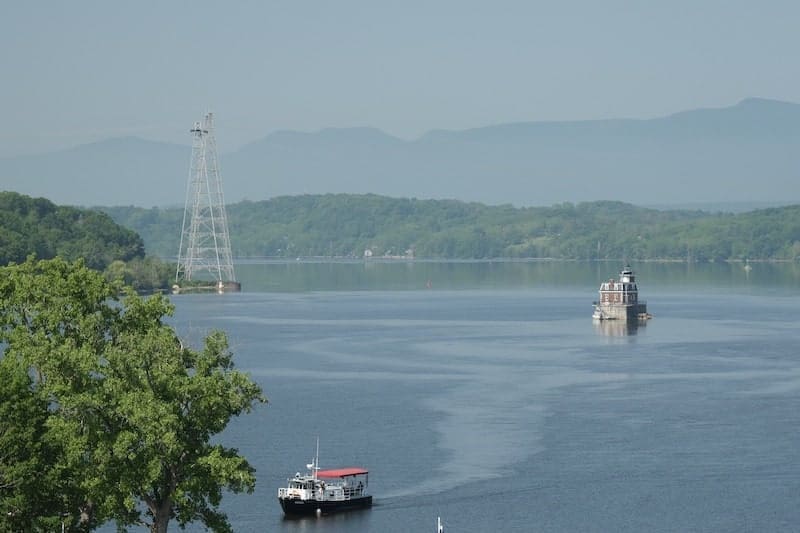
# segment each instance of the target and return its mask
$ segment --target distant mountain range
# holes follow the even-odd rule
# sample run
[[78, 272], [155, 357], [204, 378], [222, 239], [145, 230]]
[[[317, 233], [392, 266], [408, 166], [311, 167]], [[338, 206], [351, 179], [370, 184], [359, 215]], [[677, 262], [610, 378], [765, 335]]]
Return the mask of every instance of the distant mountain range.
[[[762, 205], [800, 202], [800, 104], [752, 98], [730, 107], [687, 111], [661, 118], [512, 123], [459, 131], [434, 130], [413, 141], [404, 141], [372, 128], [326, 129], [315, 133], [275, 132], [234, 152], [219, 154], [226, 201], [260, 200], [283, 195], [334, 193], [373, 193], [397, 197], [454, 199], [486, 203], [530, 206], [598, 200], [617, 200], [642, 205], [679, 205], [752, 202]], [[0, 159], [0, 188], [71, 205], [135, 205], [140, 207], [183, 205], [191, 151], [191, 147], [127, 137], [107, 140], [47, 154]]]

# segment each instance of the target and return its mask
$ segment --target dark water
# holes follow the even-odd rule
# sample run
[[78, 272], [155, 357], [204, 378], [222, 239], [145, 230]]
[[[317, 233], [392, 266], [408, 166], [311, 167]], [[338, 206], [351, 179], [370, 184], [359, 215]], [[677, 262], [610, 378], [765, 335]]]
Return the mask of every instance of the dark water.
[[[551, 532], [796, 531], [800, 528], [800, 286], [793, 266], [755, 265], [748, 272], [739, 265], [636, 265], [641, 294], [655, 318], [640, 328], [594, 326], [590, 318], [598, 281], [616, 275], [617, 265], [535, 263], [423, 264], [280, 264], [239, 266], [238, 272], [246, 293], [223, 295], [184, 295], [175, 298], [177, 329], [194, 341], [215, 327], [228, 331], [238, 367], [250, 372], [268, 394], [271, 403], [233, 422], [222, 439], [239, 449], [259, 471], [255, 494], [226, 496], [225, 507], [237, 531], [390, 532], [433, 532], [440, 515], [448, 532], [539, 531]], [[284, 520], [276, 499], [277, 488], [311, 459], [319, 435], [321, 467], [360, 465], [369, 468], [374, 509], [318, 519]]]

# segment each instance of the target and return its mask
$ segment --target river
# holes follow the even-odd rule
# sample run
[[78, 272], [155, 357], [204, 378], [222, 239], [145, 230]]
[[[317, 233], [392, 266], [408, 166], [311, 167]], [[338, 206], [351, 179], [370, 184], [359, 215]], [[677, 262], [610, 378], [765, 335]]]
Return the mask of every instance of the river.
[[[508, 262], [455, 263], [417, 262], [301, 262], [237, 264], [242, 294], [176, 295], [175, 327], [195, 344], [211, 329], [227, 331], [237, 367], [250, 373], [262, 386], [270, 402], [231, 422], [221, 441], [240, 450], [257, 469], [258, 483], [253, 495], [225, 495], [224, 507], [236, 531], [329, 532], [433, 532], [440, 516], [447, 532], [547, 532], [796, 531], [800, 522], [800, 359], [800, 279], [796, 265], [754, 264], [635, 264], [641, 296], [654, 318], [639, 328], [593, 324], [590, 317], [599, 282], [617, 275], [620, 265], [607, 263]], [[376, 502], [371, 510], [311, 519], [284, 520], [276, 498], [277, 488], [311, 459], [319, 436], [321, 467], [364, 466], [370, 470], [369, 487]]]

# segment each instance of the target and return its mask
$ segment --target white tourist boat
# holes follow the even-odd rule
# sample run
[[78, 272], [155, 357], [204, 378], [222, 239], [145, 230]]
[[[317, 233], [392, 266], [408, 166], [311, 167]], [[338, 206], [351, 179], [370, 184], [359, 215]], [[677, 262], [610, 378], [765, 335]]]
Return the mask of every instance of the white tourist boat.
[[349, 467], [323, 470], [318, 467], [319, 444], [317, 441], [317, 452], [315, 458], [307, 466], [308, 474], [296, 473], [294, 477], [288, 478], [286, 487], [278, 488], [278, 500], [286, 516], [321, 515], [343, 511], [367, 508], [372, 506], [372, 496], [367, 493], [368, 477], [368, 470], [360, 467]]

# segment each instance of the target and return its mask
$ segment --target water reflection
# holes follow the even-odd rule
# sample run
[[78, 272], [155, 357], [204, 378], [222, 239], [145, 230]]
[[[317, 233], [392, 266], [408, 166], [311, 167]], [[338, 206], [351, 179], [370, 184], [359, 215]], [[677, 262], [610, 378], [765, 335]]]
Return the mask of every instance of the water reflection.
[[[377, 290], [422, 290], [489, 289], [551, 287], [585, 287], [595, 295], [598, 284], [620, 268], [620, 264], [615, 262], [545, 261], [368, 261], [255, 261], [241, 260], [236, 263], [237, 276], [245, 292], [346, 291]], [[769, 263], [747, 264], [748, 269], [737, 263], [633, 263], [632, 265], [637, 274], [643, 291], [650, 291], [659, 287], [769, 287], [800, 288], [800, 263]]]
[[296, 532], [309, 531], [362, 531], [367, 530], [370, 523], [370, 509], [329, 514], [320, 516], [304, 517], [290, 517], [284, 516], [281, 522], [281, 530]]
[[593, 325], [596, 332], [602, 335], [612, 337], [621, 337], [637, 335], [639, 327], [644, 327], [648, 323], [645, 321], [634, 321], [612, 320], [593, 320]]

